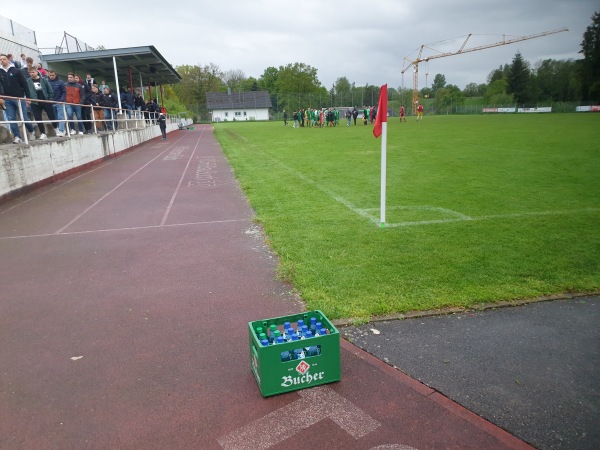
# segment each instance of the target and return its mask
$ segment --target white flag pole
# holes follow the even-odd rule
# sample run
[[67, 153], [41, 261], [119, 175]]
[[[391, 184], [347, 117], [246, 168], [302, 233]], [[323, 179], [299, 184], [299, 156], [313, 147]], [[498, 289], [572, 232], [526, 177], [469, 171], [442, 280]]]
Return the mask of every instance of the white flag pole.
[[[385, 228], [386, 214], [386, 158], [387, 136], [387, 121], [382, 122], [381, 158], [381, 195], [380, 214], [380, 218], [381, 228]], [[388, 112], [383, 112], [385, 115]]]

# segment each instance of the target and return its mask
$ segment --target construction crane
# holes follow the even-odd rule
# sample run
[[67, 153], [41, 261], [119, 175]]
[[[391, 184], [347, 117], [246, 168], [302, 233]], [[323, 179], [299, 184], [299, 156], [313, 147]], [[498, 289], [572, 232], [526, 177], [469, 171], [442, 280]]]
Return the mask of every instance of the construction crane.
[[419, 63], [428, 61], [434, 59], [462, 54], [514, 43], [558, 33], [568, 31], [567, 27], [559, 29], [508, 39], [504, 36], [502, 41], [470, 48], [465, 48], [469, 40], [473, 34], [469, 34], [458, 51], [441, 53], [421, 58], [424, 48], [434, 51], [438, 51], [424, 44], [419, 47], [416, 59], [410, 61], [407, 56], [403, 59], [405, 65], [402, 71], [402, 76], [409, 68], [414, 67], [413, 76], [413, 89], [412, 110], [413, 116], [416, 112], [417, 105], [419, 101], [418, 78], [418, 67]]

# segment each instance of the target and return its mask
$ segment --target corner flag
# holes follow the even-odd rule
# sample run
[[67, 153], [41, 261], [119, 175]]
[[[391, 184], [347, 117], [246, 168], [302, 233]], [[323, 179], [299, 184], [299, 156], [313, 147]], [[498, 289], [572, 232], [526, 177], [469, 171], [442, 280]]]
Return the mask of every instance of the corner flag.
[[380, 89], [380, 92], [376, 119], [373, 131], [374, 136], [377, 138], [382, 134], [382, 123], [387, 121], [387, 113], [388, 95], [387, 84], [383, 84]]
[[388, 96], [387, 83], [381, 86], [378, 105], [376, 120], [373, 130], [373, 133], [376, 139], [383, 134], [381, 145], [381, 192], [380, 219], [381, 227], [385, 228], [386, 200], [386, 157], [387, 135], [387, 112]]

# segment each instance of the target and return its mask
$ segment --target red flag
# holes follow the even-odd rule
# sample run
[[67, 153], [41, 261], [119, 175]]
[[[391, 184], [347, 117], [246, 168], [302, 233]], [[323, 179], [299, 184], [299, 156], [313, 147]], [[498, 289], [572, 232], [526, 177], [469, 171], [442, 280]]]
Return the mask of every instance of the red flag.
[[375, 124], [373, 130], [373, 134], [377, 139], [382, 133], [382, 122], [387, 122], [387, 115], [388, 95], [387, 84], [381, 85], [380, 91], [377, 113]]

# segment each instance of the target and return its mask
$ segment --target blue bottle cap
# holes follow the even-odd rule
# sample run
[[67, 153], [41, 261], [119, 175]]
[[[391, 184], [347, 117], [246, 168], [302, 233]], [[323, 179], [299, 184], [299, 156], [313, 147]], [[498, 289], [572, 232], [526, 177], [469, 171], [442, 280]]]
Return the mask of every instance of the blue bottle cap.
[[303, 325], [301, 329], [302, 333], [304, 334], [308, 331], [308, 327], [307, 325]]
[[316, 317], [311, 317], [310, 320], [311, 325], [316, 324], [316, 319], [317, 321]]
[[299, 338], [297, 334], [295, 333], [294, 333], [290, 336], [292, 336], [292, 341], [296, 341], [300, 339]]
[[325, 328], [321, 328], [319, 332], [320, 335], [322, 336], [327, 334], [327, 329]]
[[299, 319], [298, 322], [298, 328], [300, 328], [304, 325], [304, 321], [301, 319]]
[[310, 330], [305, 333], [305, 338], [311, 338], [313, 337], [312, 330], [311, 332]]
[[278, 336], [277, 339], [277, 344], [281, 344], [284, 343], [284, 339], [283, 336]]
[[261, 339], [261, 345], [265, 347], [269, 345], [269, 341], [267, 339], [263, 339], [262, 341]]
[[290, 322], [286, 321], [285, 323], [284, 321], [283, 328], [286, 329], [290, 327]]

